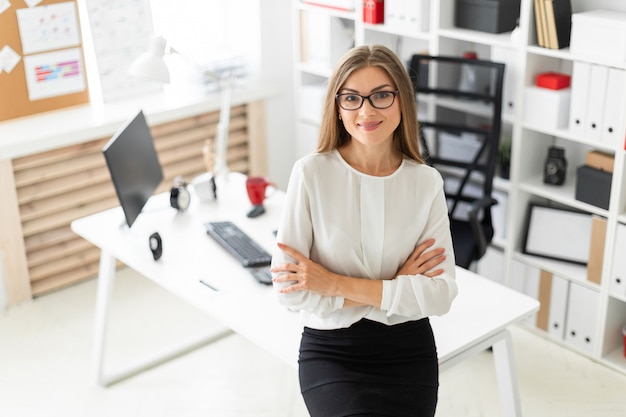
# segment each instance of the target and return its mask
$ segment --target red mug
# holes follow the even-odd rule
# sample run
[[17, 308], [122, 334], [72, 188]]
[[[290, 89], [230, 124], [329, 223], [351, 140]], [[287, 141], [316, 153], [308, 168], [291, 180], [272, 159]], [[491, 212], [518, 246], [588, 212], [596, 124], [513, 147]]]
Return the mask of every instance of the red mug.
[[246, 187], [249, 199], [253, 206], [262, 206], [265, 198], [270, 196], [271, 194], [267, 194], [268, 186], [270, 190], [276, 189], [274, 183], [270, 182], [266, 178], [258, 176], [247, 177], [246, 183]]

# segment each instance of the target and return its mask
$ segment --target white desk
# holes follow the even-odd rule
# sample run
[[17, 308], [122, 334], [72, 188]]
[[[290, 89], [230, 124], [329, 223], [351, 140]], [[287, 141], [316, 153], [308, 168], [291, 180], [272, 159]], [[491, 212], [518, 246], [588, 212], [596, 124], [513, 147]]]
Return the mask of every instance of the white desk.
[[[154, 196], [131, 230], [120, 226], [124, 218], [120, 207], [77, 220], [72, 223], [72, 230], [101, 249], [94, 342], [94, 365], [98, 384], [108, 385], [211, 341], [224, 333], [204, 335], [187, 342], [174, 352], [148, 360], [121, 374], [111, 376], [104, 373], [104, 351], [109, 303], [115, 276], [115, 261], [119, 260], [162, 287], [205, 312], [223, 324], [227, 329], [238, 333], [295, 367], [297, 360], [301, 330], [298, 314], [288, 311], [279, 304], [271, 288], [258, 283], [229, 255], [205, 233], [203, 222], [210, 220], [231, 220], [271, 252], [274, 245], [273, 231], [279, 222], [283, 193], [276, 193], [266, 201], [266, 213], [254, 220], [244, 216], [249, 207], [244, 184], [244, 177], [238, 174], [231, 174], [226, 187], [221, 185], [219, 202], [201, 203], [195, 199], [187, 213], [177, 213], [169, 207], [168, 194]], [[492, 347], [498, 378], [503, 416], [521, 416], [511, 339], [507, 327], [539, 309], [537, 301], [465, 270], [459, 269], [457, 275], [459, 294], [450, 312], [445, 316], [431, 318], [438, 348], [440, 366], [443, 370], [488, 347]], [[163, 238], [163, 257], [155, 263], [148, 247], [148, 236], [157, 230]], [[201, 279], [215, 289], [202, 284]]]

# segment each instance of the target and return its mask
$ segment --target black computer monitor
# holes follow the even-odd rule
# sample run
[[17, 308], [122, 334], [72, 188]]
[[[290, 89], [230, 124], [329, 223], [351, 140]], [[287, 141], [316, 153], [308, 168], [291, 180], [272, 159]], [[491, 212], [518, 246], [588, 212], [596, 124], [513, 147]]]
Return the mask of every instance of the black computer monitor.
[[142, 210], [147, 201], [154, 192], [163, 179], [162, 169], [155, 148], [153, 138], [142, 111], [140, 111], [133, 119], [122, 127], [108, 142], [103, 148], [103, 152], [118, 198], [126, 219], [126, 223], [131, 227]]

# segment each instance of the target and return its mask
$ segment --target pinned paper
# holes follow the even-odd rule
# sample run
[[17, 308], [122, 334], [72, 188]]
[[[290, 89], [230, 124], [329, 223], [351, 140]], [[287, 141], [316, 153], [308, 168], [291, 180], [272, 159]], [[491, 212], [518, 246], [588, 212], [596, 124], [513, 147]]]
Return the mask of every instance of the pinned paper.
[[50, 5], [30, 8], [18, 9], [16, 13], [23, 50], [23, 54], [28, 54], [80, 45], [80, 30], [78, 22], [76, 7], [74, 2], [64, 2]]
[[0, 14], [7, 10], [10, 6], [11, 8], [11, 4], [9, 0], [0, 0]]
[[81, 52], [79, 48], [68, 49], [68, 50], [32, 55], [24, 57], [24, 64], [29, 98], [31, 101], [40, 99], [85, 91], [86, 85]]
[[30, 7], [34, 7], [38, 5], [43, 0], [25, 0], [25, 3]]
[[19, 54], [18, 54], [10, 47], [7, 45], [0, 50], [0, 70], [3, 70], [9, 73], [12, 71], [19, 62], [21, 58]]

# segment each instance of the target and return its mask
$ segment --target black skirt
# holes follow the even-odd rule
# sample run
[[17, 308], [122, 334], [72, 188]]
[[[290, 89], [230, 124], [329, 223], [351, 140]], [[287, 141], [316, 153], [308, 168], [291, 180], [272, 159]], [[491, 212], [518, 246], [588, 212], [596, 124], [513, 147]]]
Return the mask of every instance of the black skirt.
[[302, 337], [299, 361], [299, 372], [301, 391], [311, 417], [377, 416], [410, 417], [434, 416], [437, 401], [438, 381], [438, 362], [434, 338], [429, 319], [418, 320], [391, 326], [364, 319], [345, 329], [329, 330], [318, 330], [305, 327]]

